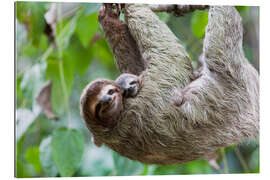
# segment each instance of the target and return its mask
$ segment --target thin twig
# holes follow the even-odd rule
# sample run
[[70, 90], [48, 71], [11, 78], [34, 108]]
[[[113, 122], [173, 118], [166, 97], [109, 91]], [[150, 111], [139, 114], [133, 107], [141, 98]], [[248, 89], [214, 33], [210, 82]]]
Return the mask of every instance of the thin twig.
[[[70, 127], [70, 123], [71, 119], [70, 112], [69, 103], [69, 99], [68, 95], [67, 86], [65, 80], [64, 74], [63, 59], [63, 48], [61, 44], [58, 44], [58, 48], [59, 66], [60, 80], [63, 92], [64, 102], [64, 103], [66, 107], [67, 115], [67, 125], [69, 129]], [[59, 16], [60, 22], [60, 28], [62, 31], [62, 18], [61, 14], [62, 8], [61, 10], [61, 5], [60, 3], [57, 7], [57, 12]]]

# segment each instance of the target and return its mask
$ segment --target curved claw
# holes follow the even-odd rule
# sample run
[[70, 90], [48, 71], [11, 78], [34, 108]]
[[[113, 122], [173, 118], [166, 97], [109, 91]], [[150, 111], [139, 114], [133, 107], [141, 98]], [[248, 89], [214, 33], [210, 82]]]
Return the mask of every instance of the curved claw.
[[105, 12], [107, 15], [108, 13], [110, 17], [119, 17], [120, 13], [121, 13], [121, 9], [122, 7], [120, 3], [105, 3], [103, 4], [105, 8]]

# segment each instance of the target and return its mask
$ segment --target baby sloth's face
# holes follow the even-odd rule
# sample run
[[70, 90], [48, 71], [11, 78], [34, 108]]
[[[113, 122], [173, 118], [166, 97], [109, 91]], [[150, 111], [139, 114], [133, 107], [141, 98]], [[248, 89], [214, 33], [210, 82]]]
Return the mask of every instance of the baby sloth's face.
[[138, 76], [131, 74], [123, 73], [125, 74], [120, 75], [115, 81], [116, 83], [120, 89], [124, 98], [135, 97], [140, 89], [141, 87], [141, 78]]

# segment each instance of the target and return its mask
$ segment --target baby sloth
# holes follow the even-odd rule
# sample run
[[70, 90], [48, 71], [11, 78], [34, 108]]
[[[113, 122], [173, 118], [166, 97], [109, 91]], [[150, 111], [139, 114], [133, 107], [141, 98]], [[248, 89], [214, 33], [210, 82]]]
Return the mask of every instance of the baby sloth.
[[93, 141], [97, 146], [101, 146], [103, 143], [97, 138], [95, 138], [95, 134], [93, 133], [93, 129], [106, 128], [110, 129], [115, 126], [123, 108], [123, 98], [135, 97], [137, 94], [141, 87], [141, 78], [135, 75], [126, 73], [121, 75], [114, 81], [103, 79], [98, 79], [88, 84], [82, 93], [80, 100], [80, 106], [81, 114], [88, 128], [93, 134]]
[[118, 86], [121, 90], [123, 97], [127, 98], [131, 97], [135, 97], [140, 89], [142, 81], [141, 82], [141, 77], [132, 74], [124, 73], [118, 77], [115, 81]]

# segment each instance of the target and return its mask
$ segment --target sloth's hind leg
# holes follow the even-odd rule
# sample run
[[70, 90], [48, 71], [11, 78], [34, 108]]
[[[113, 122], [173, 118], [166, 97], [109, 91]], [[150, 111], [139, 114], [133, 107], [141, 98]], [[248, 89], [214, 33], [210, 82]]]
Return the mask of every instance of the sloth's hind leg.
[[222, 110], [226, 104], [226, 99], [224, 96], [224, 90], [219, 82], [207, 74], [204, 74], [198, 78], [182, 89], [176, 89], [172, 98], [172, 103], [189, 121], [191, 123], [199, 125], [200, 124], [211, 124], [214, 120], [216, 124], [225, 120], [220, 115], [222, 114]]

